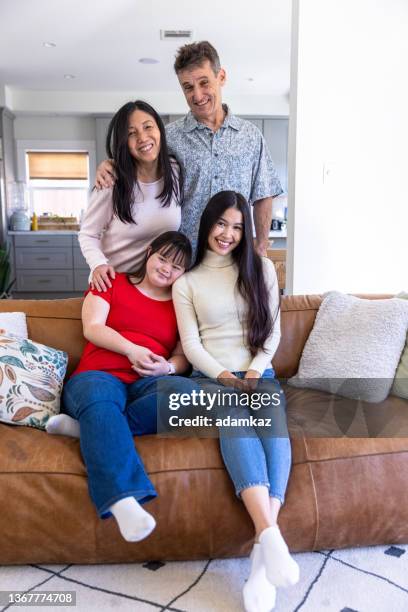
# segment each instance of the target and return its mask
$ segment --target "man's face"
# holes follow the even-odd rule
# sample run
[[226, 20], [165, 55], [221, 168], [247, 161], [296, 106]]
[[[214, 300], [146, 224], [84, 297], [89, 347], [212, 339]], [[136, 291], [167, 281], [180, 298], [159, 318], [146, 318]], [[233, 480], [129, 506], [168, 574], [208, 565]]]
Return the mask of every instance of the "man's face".
[[178, 79], [183, 91], [189, 107], [198, 121], [205, 122], [206, 119], [212, 119], [217, 112], [222, 108], [222, 98], [221, 91], [226, 79], [226, 75], [224, 69], [220, 69], [216, 76], [209, 61], [205, 60], [202, 65], [184, 69], [178, 73]]

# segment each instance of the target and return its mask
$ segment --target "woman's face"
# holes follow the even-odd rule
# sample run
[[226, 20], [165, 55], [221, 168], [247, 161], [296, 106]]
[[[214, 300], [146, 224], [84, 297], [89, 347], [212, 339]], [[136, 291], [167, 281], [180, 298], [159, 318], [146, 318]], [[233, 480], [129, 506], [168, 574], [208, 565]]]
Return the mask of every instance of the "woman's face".
[[171, 287], [176, 280], [185, 272], [185, 266], [175, 263], [171, 258], [163, 256], [161, 251], [158, 251], [148, 257], [146, 264], [146, 276], [150, 283], [154, 286], [162, 288]]
[[208, 248], [215, 253], [222, 255], [226, 255], [231, 252], [237, 247], [241, 240], [243, 235], [243, 216], [241, 212], [235, 208], [227, 208], [211, 229], [208, 238]]
[[150, 163], [157, 160], [160, 152], [160, 130], [155, 120], [151, 115], [140, 110], [135, 110], [129, 115], [128, 128], [128, 145], [129, 151], [133, 158], [139, 163]]

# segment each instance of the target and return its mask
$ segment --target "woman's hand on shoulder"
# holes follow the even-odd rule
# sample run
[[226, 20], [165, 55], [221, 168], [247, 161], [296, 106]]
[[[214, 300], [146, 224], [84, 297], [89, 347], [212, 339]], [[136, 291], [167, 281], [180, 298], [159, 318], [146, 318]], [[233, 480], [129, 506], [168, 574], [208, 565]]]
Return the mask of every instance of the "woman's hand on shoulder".
[[106, 292], [107, 288], [111, 288], [112, 284], [109, 278], [115, 279], [116, 274], [114, 269], [111, 265], [103, 264], [98, 266], [93, 270], [90, 284], [92, 288], [93, 288], [100, 292]]
[[105, 188], [113, 187], [116, 181], [117, 177], [115, 170], [114, 162], [111, 158], [103, 161], [98, 165], [95, 178], [95, 187], [99, 190]]

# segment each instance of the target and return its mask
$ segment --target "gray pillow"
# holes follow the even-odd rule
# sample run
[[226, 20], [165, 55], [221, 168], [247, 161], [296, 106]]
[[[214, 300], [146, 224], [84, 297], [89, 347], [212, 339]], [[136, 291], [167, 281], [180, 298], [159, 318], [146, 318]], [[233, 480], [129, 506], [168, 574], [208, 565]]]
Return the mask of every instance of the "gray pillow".
[[303, 388], [313, 388], [368, 402], [379, 402], [384, 400], [389, 394], [400, 357], [404, 347], [408, 325], [408, 302], [397, 298], [373, 300], [363, 299], [333, 291], [326, 294], [318, 311], [314, 325], [304, 347], [297, 374], [288, 381], [290, 385]]

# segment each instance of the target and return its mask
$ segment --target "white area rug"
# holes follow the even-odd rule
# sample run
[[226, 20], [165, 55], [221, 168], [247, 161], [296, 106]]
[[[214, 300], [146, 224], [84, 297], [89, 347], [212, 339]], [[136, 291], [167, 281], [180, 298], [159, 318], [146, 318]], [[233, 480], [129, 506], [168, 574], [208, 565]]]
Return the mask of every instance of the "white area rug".
[[[152, 562], [140, 564], [84, 566], [74, 565], [54, 566], [0, 566], [0, 590], [53, 591], [76, 591], [76, 607], [61, 607], [57, 608], [79, 612], [114, 610], [144, 612], [162, 611], [179, 612], [238, 612], [243, 610], [241, 591], [249, 569], [249, 559], [232, 559], [189, 562]], [[279, 612], [374, 612], [408, 612], [408, 545], [389, 546], [306, 553], [294, 555], [301, 568], [301, 579], [297, 586], [288, 589], [279, 589], [275, 610]], [[29, 610], [38, 609], [19, 605], [18, 610]], [[4, 610], [16, 607], [7, 605], [0, 608]], [[52, 606], [47, 609], [58, 609]]]

